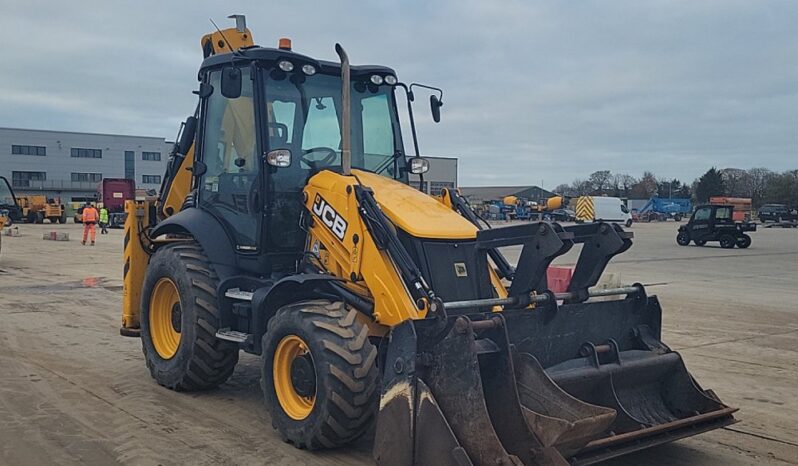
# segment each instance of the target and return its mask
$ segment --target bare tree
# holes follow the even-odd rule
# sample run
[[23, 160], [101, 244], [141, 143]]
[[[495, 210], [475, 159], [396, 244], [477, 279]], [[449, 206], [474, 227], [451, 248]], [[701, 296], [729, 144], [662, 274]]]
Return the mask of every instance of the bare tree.
[[720, 171], [726, 191], [727, 195], [733, 197], [752, 197], [751, 189], [751, 183], [749, 179], [749, 174], [745, 170], [734, 168], [725, 168]]
[[748, 176], [746, 180], [748, 184], [747, 191], [750, 192], [750, 196], [754, 205], [761, 205], [768, 185], [770, 184], [776, 175], [775, 173], [765, 168], [760, 167], [756, 168], [752, 168], [747, 171]]
[[571, 184], [571, 188], [574, 194], [579, 196], [588, 195], [592, 194], [593, 190], [593, 184], [588, 180], [579, 179], [575, 179]]
[[567, 184], [560, 184], [554, 188], [554, 193], [566, 196], [574, 196], [575, 193], [571, 185]]
[[645, 171], [641, 179], [632, 186], [630, 194], [632, 198], [641, 199], [649, 198], [657, 194], [657, 190], [658, 186], [656, 177], [651, 171]]
[[588, 180], [592, 185], [593, 191], [597, 194], [605, 194], [607, 189], [610, 187], [610, 182], [612, 178], [612, 173], [608, 170], [601, 170], [593, 172], [590, 176]]
[[624, 197], [628, 198], [630, 195], [632, 186], [637, 183], [637, 180], [633, 177], [627, 174], [614, 174], [612, 178], [613, 195], [617, 197]]

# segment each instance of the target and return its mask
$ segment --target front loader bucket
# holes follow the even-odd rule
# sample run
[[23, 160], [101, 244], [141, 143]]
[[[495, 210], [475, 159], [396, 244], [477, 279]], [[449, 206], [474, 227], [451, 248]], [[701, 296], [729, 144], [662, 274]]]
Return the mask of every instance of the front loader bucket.
[[643, 295], [618, 301], [573, 304], [491, 313], [471, 314], [403, 323], [392, 330], [385, 352], [383, 386], [375, 443], [377, 464], [398, 465], [425, 464], [455, 465], [588, 464], [731, 424], [735, 409], [723, 405], [711, 391], [702, 391], [687, 371], [680, 356], [659, 341], [660, 311], [656, 298]]

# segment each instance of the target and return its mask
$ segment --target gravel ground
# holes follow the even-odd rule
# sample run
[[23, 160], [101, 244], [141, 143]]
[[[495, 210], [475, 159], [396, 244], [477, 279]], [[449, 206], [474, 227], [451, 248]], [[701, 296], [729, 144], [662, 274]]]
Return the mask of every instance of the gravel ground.
[[[21, 237], [3, 238], [0, 272], [0, 464], [18, 465], [37, 464], [371, 464], [369, 440], [333, 452], [309, 453], [284, 444], [273, 430], [260, 397], [258, 359], [244, 354], [230, 382], [211, 392], [186, 394], [173, 392], [154, 384], [145, 367], [138, 340], [120, 337], [122, 230], [113, 230], [93, 247], [79, 245], [80, 225], [20, 225]], [[682, 354], [690, 370], [705, 388], [713, 388], [725, 403], [741, 408], [733, 426], [615, 460], [611, 464], [798, 464], [798, 239], [798, 230], [768, 229], [753, 233], [753, 245], [747, 250], [675, 245], [675, 223], [633, 225], [636, 238], [632, 249], [612, 262], [608, 270], [621, 275], [622, 282], [650, 284], [649, 293], [659, 295], [664, 311], [664, 342]], [[42, 241], [43, 231], [67, 231], [72, 237], [70, 242]], [[556, 261], [560, 264], [574, 264], [577, 255], [572, 252]], [[510, 249], [507, 254], [514, 261], [519, 251]]]

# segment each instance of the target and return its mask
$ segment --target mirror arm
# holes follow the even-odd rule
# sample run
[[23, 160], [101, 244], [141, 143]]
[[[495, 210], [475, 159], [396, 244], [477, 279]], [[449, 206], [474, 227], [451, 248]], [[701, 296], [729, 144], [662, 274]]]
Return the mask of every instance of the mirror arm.
[[438, 99], [442, 104], [443, 94], [443, 90], [440, 88], [435, 87], [417, 83], [412, 83], [408, 89], [412, 94], [412, 90], [413, 86], [435, 91], [438, 93]]
[[414, 147], [414, 153], [416, 157], [420, 157], [420, 155], [415, 124], [413, 111], [412, 107], [413, 95], [411, 88], [413, 85], [412, 83], [410, 87], [401, 82], [396, 85], [401, 87], [405, 90], [407, 98], [407, 104], [409, 120], [410, 120], [411, 130]]

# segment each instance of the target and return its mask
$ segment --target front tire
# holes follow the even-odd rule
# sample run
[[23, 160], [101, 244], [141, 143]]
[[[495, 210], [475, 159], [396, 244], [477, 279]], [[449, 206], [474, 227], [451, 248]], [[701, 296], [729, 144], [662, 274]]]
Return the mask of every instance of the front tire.
[[368, 327], [356, 319], [358, 311], [346, 308], [345, 304], [326, 301], [306, 301], [282, 307], [269, 322], [267, 331], [262, 340], [263, 358], [261, 383], [266, 407], [271, 416], [273, 427], [278, 430], [285, 441], [304, 449], [335, 448], [346, 444], [360, 437], [371, 425], [375, 416], [379, 394], [377, 387], [378, 373], [376, 365], [377, 350], [368, 339]]
[[233, 372], [238, 359], [238, 347], [214, 337], [221, 320], [217, 300], [218, 277], [200, 246], [192, 242], [163, 246], [156, 251], [149, 264], [142, 291], [141, 334], [143, 352], [152, 377], [161, 385], [180, 391], [200, 390], [213, 388], [225, 382]]
[[677, 243], [681, 246], [685, 246], [689, 245], [690, 241], [690, 238], [688, 233], [683, 231], [677, 234], [677, 238], [676, 239]]
[[736, 240], [734, 236], [728, 234], [724, 234], [719, 238], [720, 246], [725, 249], [729, 249], [734, 248], [735, 244], [736, 244]]
[[751, 245], [752, 241], [751, 237], [750, 236], [746, 234], [742, 234], [742, 236], [738, 237], [736, 241], [737, 248], [738, 247], [744, 249], [749, 247]]
[[625, 224], [627, 228], [632, 226], [633, 221], [631, 220], [633, 219], [627, 219], [627, 222], [626, 220]]

